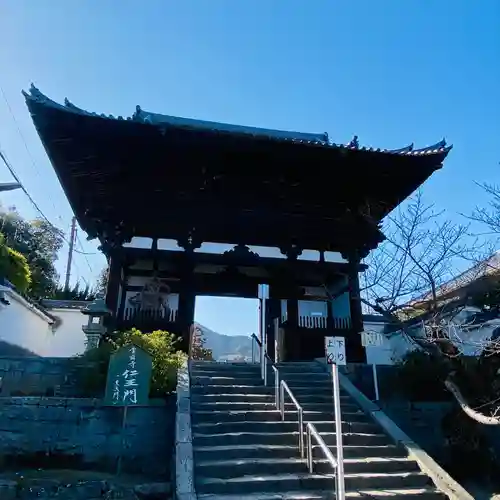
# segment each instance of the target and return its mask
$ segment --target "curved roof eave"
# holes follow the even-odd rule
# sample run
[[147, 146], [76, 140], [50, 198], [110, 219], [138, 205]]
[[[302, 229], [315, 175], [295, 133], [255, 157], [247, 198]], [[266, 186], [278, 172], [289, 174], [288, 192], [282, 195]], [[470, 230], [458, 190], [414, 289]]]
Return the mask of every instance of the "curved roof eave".
[[314, 145], [322, 147], [370, 152], [401, 156], [416, 156], [439, 155], [446, 157], [453, 146], [447, 145], [444, 139], [435, 144], [415, 150], [413, 144], [399, 149], [385, 149], [369, 147], [360, 147], [356, 136], [347, 144], [339, 144], [331, 142], [327, 133], [320, 134], [292, 132], [229, 124], [178, 117], [143, 111], [138, 105], [132, 116], [126, 117], [101, 114], [87, 111], [74, 105], [66, 98], [63, 105], [54, 101], [42, 93], [32, 84], [28, 92], [22, 91], [27, 103], [34, 102], [75, 114], [97, 117], [108, 120], [127, 121], [133, 121], [156, 127], [166, 127], [187, 128], [195, 130], [208, 130], [235, 135], [244, 135], [256, 138], [262, 137], [281, 142], [289, 142]]

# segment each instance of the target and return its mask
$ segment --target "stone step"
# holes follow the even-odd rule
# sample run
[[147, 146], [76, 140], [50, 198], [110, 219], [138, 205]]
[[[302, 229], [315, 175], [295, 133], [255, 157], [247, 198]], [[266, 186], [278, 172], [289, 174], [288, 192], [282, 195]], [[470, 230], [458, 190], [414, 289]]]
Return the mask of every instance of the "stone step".
[[[374, 490], [352, 491], [346, 492], [346, 498], [350, 499], [375, 500], [443, 500], [449, 498], [431, 486], [426, 488], [414, 488], [394, 489]], [[329, 492], [313, 491], [301, 492], [293, 491], [274, 493], [269, 493], [261, 492], [245, 494], [238, 494], [234, 495], [230, 494], [206, 494], [198, 495], [198, 500], [336, 500], [335, 493], [330, 490]]]
[[[245, 410], [239, 411], [216, 411], [218, 410], [198, 411], [193, 408], [191, 414], [193, 423], [210, 422], [228, 422], [247, 421], [258, 422], [277, 421], [282, 419], [280, 412], [277, 410], [249, 411]], [[305, 422], [309, 421], [313, 422], [318, 421], [333, 421], [333, 413], [321, 411], [303, 411], [303, 417]], [[357, 412], [342, 412], [342, 418], [346, 421], [365, 421], [369, 418], [360, 410]], [[285, 413], [285, 421], [298, 421], [298, 416], [296, 411], [289, 411]]]
[[[331, 378], [329, 374], [324, 372], [307, 371], [285, 372], [279, 369], [279, 378], [281, 379], [293, 381], [294, 380], [299, 380], [302, 378], [318, 380], [331, 382]], [[274, 370], [272, 370], [267, 372], [267, 378], [270, 379], [270, 378], [274, 379]]]
[[[191, 375], [191, 386], [202, 385], [249, 385], [264, 386], [263, 382], [259, 375], [252, 376], [243, 373], [241, 377], [231, 372], [223, 375], [219, 374], [213, 376], [205, 375]], [[313, 377], [309, 378], [299, 377], [295, 380], [285, 379], [292, 392], [294, 388], [306, 388], [313, 391], [317, 388], [327, 389], [332, 391], [332, 382], [327, 378], [321, 378]], [[268, 386], [274, 386], [274, 380], [271, 376], [267, 378]]]
[[[236, 401], [228, 402], [207, 402], [197, 401], [192, 403], [192, 411], [199, 411], [262, 411], [277, 410], [276, 406], [274, 402], [240, 402]], [[310, 411], [325, 412], [329, 414], [333, 414], [334, 410], [332, 402], [306, 402], [298, 400], [304, 411]], [[349, 413], [357, 412], [360, 409], [354, 404], [343, 402], [341, 405], [341, 411]], [[288, 402], [284, 402], [285, 411], [290, 412], [296, 411], [295, 404]]]
[[192, 376], [191, 379], [191, 386], [202, 385], [212, 385], [210, 386], [219, 385], [264, 385], [260, 378], [256, 376], [254, 377], [242, 377], [236, 376], [232, 373], [227, 376], [204, 376], [206, 375]]
[[[251, 459], [229, 460], [200, 461], [196, 466], [196, 473], [204, 477], [225, 478], [229, 479], [236, 476], [254, 475], [291, 474], [299, 474], [308, 471], [305, 459], [295, 458], [272, 459]], [[368, 459], [352, 458], [344, 460], [344, 469], [346, 473], [377, 473], [400, 472], [412, 472], [420, 471], [416, 462], [406, 458], [377, 458]], [[332, 474], [331, 464], [325, 459], [315, 460], [314, 469], [316, 473]]]
[[275, 387], [251, 384], [245, 384], [237, 383], [235, 384], [228, 384], [224, 385], [222, 384], [212, 385], [208, 384], [204, 385], [191, 385], [190, 392], [191, 392], [191, 396], [201, 394], [267, 394], [275, 394]]
[[[299, 438], [298, 430], [295, 432], [275, 433], [255, 432], [221, 433], [208, 434], [196, 433], [193, 434], [195, 444], [201, 446], [207, 446], [212, 445], [216, 446], [225, 445], [236, 445], [240, 444], [244, 445], [257, 444], [280, 444], [284, 445], [297, 443]], [[344, 433], [343, 434], [343, 445], [359, 445], [363, 446], [372, 445], [382, 445], [391, 444], [390, 439], [384, 434]], [[321, 433], [321, 435], [327, 445], [336, 445], [336, 436], [335, 432]]]
[[[230, 478], [218, 478], [198, 476], [195, 480], [196, 489], [197, 493], [213, 493], [217, 494], [226, 493], [235, 494], [241, 492], [252, 493], [264, 491], [268, 492], [316, 490], [332, 490], [335, 486], [335, 477], [331, 474], [310, 474], [306, 472], [299, 474], [249, 475]], [[345, 474], [345, 485], [346, 491], [369, 489], [400, 488], [418, 488], [429, 486], [429, 478], [420, 472], [368, 473]]]
[[280, 362], [275, 365], [280, 369], [299, 370], [303, 370], [307, 368], [317, 370], [324, 371], [323, 366], [318, 363], [314, 361], [306, 361], [300, 362]]
[[[275, 389], [274, 385], [270, 385], [266, 386], [262, 385], [240, 383], [240, 382], [234, 384], [227, 382], [227, 384], [217, 384], [213, 385], [209, 384], [195, 385], [191, 385], [191, 394], [230, 394], [234, 393], [257, 394], [274, 394]], [[312, 388], [309, 386], [299, 387], [295, 387], [291, 390], [298, 399], [300, 395], [328, 395], [332, 398], [332, 389], [331, 385], [317, 386]], [[341, 390], [340, 395], [348, 397], [346, 392]]]
[[[276, 420], [278, 421], [274, 421], [260, 422], [257, 424], [251, 421], [227, 422], [208, 422], [193, 424], [192, 429], [193, 433], [205, 434], [228, 433], [256, 432], [267, 433], [285, 433], [298, 431], [298, 422]], [[354, 422], [342, 421], [342, 429], [344, 433], [380, 433], [380, 428], [372, 421], [368, 419], [366, 421]], [[324, 421], [316, 421], [314, 424], [319, 433], [330, 432], [334, 432], [335, 428], [335, 423], [329, 420]]]
[[[228, 460], [285, 458], [295, 457], [299, 457], [298, 442], [294, 445], [263, 445], [249, 444], [251, 445], [198, 446], [194, 443], [193, 451], [196, 458], [195, 465], [200, 460], [217, 460], [223, 457]], [[344, 458], [408, 458], [408, 452], [404, 447], [392, 445], [359, 446], [344, 445]], [[314, 444], [313, 449], [316, 457], [320, 451], [320, 447]], [[329, 448], [335, 453], [335, 446]]]
[[262, 381], [260, 369], [256, 370], [249, 369], [241, 370], [231, 370], [209, 369], [201, 369], [197, 368], [190, 371], [190, 377], [193, 378], [201, 376], [217, 377], [222, 376], [222, 377], [230, 375], [233, 377], [241, 377], [256, 378]]
[[[240, 394], [234, 393], [225, 394], [193, 393], [191, 395], [191, 401], [194, 402], [251, 402], [274, 402], [275, 398], [275, 394], [273, 389], [272, 393]], [[311, 402], [326, 402], [333, 404], [331, 394], [303, 394], [299, 397], [298, 395], [299, 403], [304, 404]], [[347, 395], [341, 395], [341, 403], [351, 403], [352, 399]]]

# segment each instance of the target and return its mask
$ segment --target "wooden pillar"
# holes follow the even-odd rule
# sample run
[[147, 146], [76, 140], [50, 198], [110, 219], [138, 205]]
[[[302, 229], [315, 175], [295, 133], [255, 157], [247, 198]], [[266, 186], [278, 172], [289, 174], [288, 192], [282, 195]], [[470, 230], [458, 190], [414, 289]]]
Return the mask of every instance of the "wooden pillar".
[[348, 362], [366, 363], [366, 353], [365, 349], [362, 345], [360, 332], [364, 331], [363, 330], [362, 304], [360, 298], [359, 273], [360, 257], [355, 253], [351, 253], [349, 256], [348, 279], [349, 281], [350, 295], [351, 330], [346, 340], [346, 353]]
[[117, 312], [116, 316], [119, 321], [123, 320], [126, 303], [127, 290], [128, 276], [128, 266], [122, 266], [121, 277], [121, 292], [120, 301]]
[[194, 267], [187, 262], [184, 267], [181, 279], [179, 291], [178, 311], [176, 323], [178, 324], [177, 332], [176, 333], [182, 337], [182, 350], [188, 353], [189, 343], [189, 333], [191, 325], [194, 323], [195, 305], [196, 296], [194, 288]]
[[333, 301], [328, 298], [326, 299], [327, 303], [327, 331], [329, 332], [333, 332], [334, 328], [333, 304], [334, 301]]
[[295, 269], [292, 267], [302, 253], [302, 248], [295, 244], [291, 244], [287, 246], [280, 248], [281, 253], [287, 256], [289, 269], [289, 273], [291, 277], [289, 285], [290, 292], [287, 299], [287, 318], [284, 342], [284, 350], [286, 354], [284, 361], [298, 359], [301, 343], [300, 335], [298, 328], [299, 319], [298, 292], [297, 280], [295, 278]]
[[108, 277], [106, 291], [106, 305], [109, 310], [116, 314], [118, 307], [118, 298], [121, 281], [122, 261], [120, 253], [118, 251], [109, 257], [109, 262]]
[[122, 255], [120, 250], [117, 250], [109, 256], [108, 267], [108, 275], [105, 300], [106, 306], [112, 313], [111, 315], [105, 318], [104, 325], [109, 332], [116, 328], [117, 320], [117, 315], [119, 306], [118, 301], [122, 275]]
[[272, 361], [275, 359], [275, 332], [274, 325], [275, 319], [281, 317], [281, 300], [276, 298], [269, 298], [266, 302], [266, 318], [267, 348], [267, 352]]
[[194, 250], [200, 247], [202, 242], [196, 235], [193, 229], [184, 238], [177, 241], [179, 247], [184, 248], [184, 257], [182, 265], [181, 280], [179, 292], [178, 314], [176, 323], [178, 324], [177, 334], [181, 336], [182, 340], [181, 349], [189, 353], [189, 342], [190, 328], [194, 321], [196, 296], [194, 270], [195, 266], [194, 255]]

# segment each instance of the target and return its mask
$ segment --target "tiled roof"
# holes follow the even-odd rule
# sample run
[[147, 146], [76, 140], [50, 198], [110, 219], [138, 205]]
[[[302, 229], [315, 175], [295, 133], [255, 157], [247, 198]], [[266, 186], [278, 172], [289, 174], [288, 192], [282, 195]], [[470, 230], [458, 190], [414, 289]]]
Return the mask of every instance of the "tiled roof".
[[207, 130], [217, 133], [222, 133], [234, 135], [244, 135], [256, 138], [265, 138], [276, 141], [315, 145], [321, 147], [363, 151], [403, 156], [418, 156], [448, 153], [452, 147], [447, 145], [444, 139], [432, 145], [415, 150], [413, 144], [397, 149], [384, 149], [369, 147], [360, 147], [358, 137], [354, 136], [352, 140], [345, 144], [334, 143], [329, 138], [327, 133], [318, 134], [281, 131], [254, 127], [250, 127], [177, 117], [144, 111], [138, 105], [132, 116], [125, 118], [121, 116], [116, 117], [112, 115], [99, 114], [81, 109], [65, 99], [64, 104], [60, 104], [52, 100], [39, 91], [35, 86], [31, 85], [29, 92], [22, 91], [26, 101], [35, 101], [44, 105], [83, 115], [99, 117], [106, 120], [131, 121], [138, 122], [166, 129], [170, 127], [183, 128], [195, 130]]
[[87, 301], [69, 300], [42, 299], [41, 304], [47, 309], [68, 309], [81, 310], [90, 304], [91, 302]]

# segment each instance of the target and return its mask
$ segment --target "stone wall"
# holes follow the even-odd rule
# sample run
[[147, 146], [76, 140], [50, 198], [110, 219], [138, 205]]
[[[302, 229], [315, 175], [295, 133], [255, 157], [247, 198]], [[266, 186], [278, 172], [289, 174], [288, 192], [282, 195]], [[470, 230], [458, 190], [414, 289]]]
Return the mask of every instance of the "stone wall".
[[[85, 469], [114, 472], [122, 449], [122, 421], [123, 409], [104, 406], [100, 400], [51, 398], [2, 398], [0, 400], [0, 469], [4, 468]], [[129, 408], [123, 439], [124, 444], [122, 464], [122, 471], [157, 478], [169, 478], [173, 452], [176, 402], [173, 396], [165, 400], [151, 400], [150, 406]]]
[[68, 372], [70, 363], [68, 358], [19, 357], [0, 357], [1, 396], [40, 396], [53, 395], [57, 386], [63, 385]]
[[445, 439], [442, 422], [445, 415], [449, 412], [452, 407], [452, 402], [420, 402], [416, 403], [402, 402], [392, 401], [380, 402], [381, 408], [396, 424], [438, 462], [443, 465], [449, 461], [446, 455]]
[[[373, 370], [372, 365], [357, 363], [350, 363], [346, 366], [342, 367], [342, 371], [358, 389], [370, 399], [374, 401], [375, 397]], [[387, 399], [393, 399], [397, 396], [395, 389], [397, 386], [397, 373], [398, 367], [389, 365], [378, 365], [376, 368], [377, 372], [377, 376], [379, 393], [379, 397], [384, 400]]]

